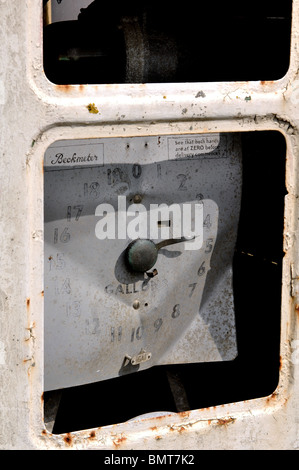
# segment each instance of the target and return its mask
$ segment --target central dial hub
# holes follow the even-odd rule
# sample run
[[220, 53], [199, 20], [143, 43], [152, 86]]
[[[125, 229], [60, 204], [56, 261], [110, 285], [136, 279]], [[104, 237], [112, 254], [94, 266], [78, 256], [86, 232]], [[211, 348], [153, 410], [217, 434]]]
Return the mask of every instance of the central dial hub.
[[158, 254], [158, 248], [154, 242], [148, 239], [137, 239], [130, 243], [126, 250], [126, 259], [128, 266], [132, 271], [137, 272], [145, 272], [151, 269], [155, 264], [157, 260]]

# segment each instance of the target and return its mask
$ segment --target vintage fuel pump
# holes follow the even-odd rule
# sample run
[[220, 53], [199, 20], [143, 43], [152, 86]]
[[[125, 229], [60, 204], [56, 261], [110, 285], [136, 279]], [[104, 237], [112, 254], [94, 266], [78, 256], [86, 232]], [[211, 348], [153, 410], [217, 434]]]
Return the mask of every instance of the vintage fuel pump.
[[[101, 138], [56, 141], [45, 151], [44, 174], [45, 360], [45, 391], [49, 392], [107, 380], [147, 370], [154, 367], [232, 361], [238, 357], [233, 279], [233, 265], [238, 233], [243, 179], [241, 134], [229, 133], [178, 134], [174, 132], [167, 135], [133, 135], [129, 137]], [[203, 40], [203, 31], [198, 26], [199, 19], [211, 14], [210, 7], [203, 6], [199, 14], [183, 19], [179, 11], [171, 11], [165, 6], [136, 2], [116, 9], [98, 0], [79, 10], [78, 19], [73, 19], [73, 3], [67, 21], [58, 21], [62, 3], [52, 2], [51, 21], [45, 28], [44, 62], [46, 74], [53, 82], [61, 84], [187, 82], [199, 77], [203, 80], [219, 78], [219, 69], [225, 65], [221, 58], [210, 57], [201, 46], [198, 55], [198, 37]], [[219, 16], [213, 19], [218, 30], [223, 33], [227, 47], [232, 46], [233, 36], [228, 30], [228, 23], [238, 29], [252, 29], [253, 18], [245, 18], [240, 15], [238, 24], [236, 15], [226, 23]], [[178, 411], [189, 409], [188, 400], [182, 405], [181, 393], [185, 394], [183, 385], [175, 389], [168, 369], [168, 377]], [[245, 69], [245, 61], [232, 61], [225, 54], [226, 72], [242, 75]], [[265, 39], [272, 33], [273, 21], [255, 21], [255, 26]], [[101, 111], [91, 102], [88, 110], [98, 116]], [[197, 93], [197, 99], [205, 99], [203, 91]], [[63, 10], [65, 15], [71, 5], [66, 3]], [[124, 113], [118, 118], [125, 123], [127, 117]], [[262, 66], [261, 57], [255, 57], [256, 61]]]
[[[158, 365], [175, 365], [231, 361], [238, 355], [235, 321], [235, 306], [233, 288], [233, 261], [238, 233], [242, 188], [242, 152], [240, 135], [226, 133], [153, 135], [56, 141], [46, 150], [44, 163], [45, 309], [45, 391], [53, 391], [101, 381], [143, 371]], [[206, 77], [202, 67], [208, 59], [201, 50], [198, 61], [198, 17], [183, 22], [180, 14], [171, 12], [165, 7], [159, 8], [159, 16], [155, 4], [134, 4], [115, 9], [95, 0], [79, 12], [78, 19], [58, 22], [62, 4], [52, 2], [52, 23], [45, 28], [45, 70], [49, 78], [58, 83], [109, 83], [178, 82], [191, 81], [197, 76]], [[216, 67], [209, 58], [209, 75], [217, 77]], [[88, 111], [98, 115], [99, 111], [92, 102]], [[99, 18], [106, 18], [100, 29], [96, 26]], [[176, 401], [181, 403], [179, 392], [173, 391]], [[207, 15], [209, 8], [203, 7], [200, 16]], [[217, 27], [223, 29], [223, 22], [217, 19]]]
[[216, 7], [202, 1], [197, 9], [166, 3], [134, 1], [117, 5], [97, 0], [27, 0], [22, 23], [17, 16], [19, 0], [1, 3], [4, 14], [2, 42], [10, 52], [1, 58], [6, 79], [0, 79], [0, 107], [5, 125], [0, 133], [4, 149], [0, 163], [3, 235], [0, 315], [0, 413], [0, 446], [15, 448], [181, 449], [236, 448], [298, 448], [298, 314], [297, 184], [298, 112], [298, 2], [253, 1], [250, 7], [229, 0]]

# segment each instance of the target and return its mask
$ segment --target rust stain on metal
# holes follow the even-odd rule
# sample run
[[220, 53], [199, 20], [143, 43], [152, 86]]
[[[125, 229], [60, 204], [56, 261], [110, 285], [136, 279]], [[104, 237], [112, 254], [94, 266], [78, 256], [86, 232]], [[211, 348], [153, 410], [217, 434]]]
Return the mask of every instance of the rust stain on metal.
[[229, 418], [221, 418], [217, 420], [217, 425], [223, 426], [224, 424], [224, 426], [229, 424], [235, 421], [235, 418], [231, 417], [227, 417]]
[[[77, 85], [63, 84], [58, 84], [54, 86], [58, 91], [66, 93], [68, 93], [73, 90], [77, 91], [77, 90], [81, 93], [83, 93], [88, 85], [81, 84]], [[93, 88], [97, 89], [97, 85]]]
[[45, 290], [41, 291], [41, 296], [44, 297], [44, 291]]
[[275, 390], [268, 398], [267, 396], [266, 402], [267, 404], [271, 404], [271, 402], [276, 400], [278, 396], [278, 394]]
[[274, 81], [273, 80], [269, 81], [265, 80], [263, 80], [259, 82], [261, 83], [260, 84], [264, 86], [265, 85], [270, 85], [274, 84]]
[[162, 420], [166, 417], [163, 415], [159, 416], [157, 416], [153, 419], [156, 420]]
[[[153, 421], [163, 420], [165, 417], [165, 415], [160, 415], [162, 416], [157, 416], [153, 418]], [[148, 422], [146, 421], [150, 418], [146, 417], [140, 420], [140, 421], [144, 422]], [[157, 426], [154, 426], [150, 428], [153, 430], [157, 429]]]
[[33, 359], [30, 357], [31, 358], [23, 359], [23, 363], [25, 364]]
[[73, 87], [72, 85], [64, 84], [65, 85], [61, 85], [57, 84], [59, 85], [55, 85], [56, 89], [63, 92], [67, 93], [70, 92]]
[[186, 427], [185, 426], [181, 426], [178, 428], [178, 432], [181, 433], [185, 431], [186, 431]]
[[178, 415], [184, 418], [186, 418], [190, 416], [190, 411], [181, 411], [183, 412], [179, 412]]
[[63, 439], [65, 443], [69, 446], [71, 446], [73, 442], [73, 441], [72, 437], [70, 433], [69, 433], [65, 435]]
[[184, 426], [183, 425], [179, 426], [171, 426], [169, 427], [170, 431], [176, 431], [180, 433], [180, 434], [185, 431], [186, 431], [188, 425], [189, 427], [190, 425], [191, 424]]
[[282, 356], [280, 356], [279, 359], [279, 370], [283, 369], [282, 368]]
[[119, 448], [127, 439], [128, 438], [122, 436], [118, 438], [113, 441], [113, 445], [117, 448]]
[[212, 406], [208, 407], [202, 408], [202, 410], [210, 410], [211, 409], [215, 410], [218, 408], [215, 406]]
[[96, 434], [95, 431], [91, 431], [89, 437], [89, 439], [95, 439], [96, 438]]
[[27, 308], [28, 311], [30, 307], [30, 298], [27, 298], [26, 302]]

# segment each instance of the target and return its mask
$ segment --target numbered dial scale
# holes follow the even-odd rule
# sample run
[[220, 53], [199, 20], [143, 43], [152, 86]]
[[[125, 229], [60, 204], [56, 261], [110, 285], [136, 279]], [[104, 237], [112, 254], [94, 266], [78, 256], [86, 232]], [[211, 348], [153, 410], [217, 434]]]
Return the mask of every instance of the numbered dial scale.
[[46, 150], [44, 164], [44, 227], [45, 257], [44, 261], [45, 317], [45, 391], [104, 380], [151, 367], [155, 365], [230, 360], [237, 355], [232, 285], [232, 260], [237, 231], [241, 193], [241, 153], [237, 136], [229, 134], [201, 134], [72, 140], [56, 141]]

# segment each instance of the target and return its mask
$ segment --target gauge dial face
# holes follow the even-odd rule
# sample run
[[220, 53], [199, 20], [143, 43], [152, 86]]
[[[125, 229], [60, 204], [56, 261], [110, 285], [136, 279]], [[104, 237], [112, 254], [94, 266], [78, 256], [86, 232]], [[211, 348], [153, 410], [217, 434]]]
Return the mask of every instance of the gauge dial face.
[[[231, 265], [236, 237], [241, 193], [241, 157], [237, 137], [230, 135], [209, 135], [157, 136], [57, 141], [48, 148], [45, 155], [44, 204], [44, 231], [45, 253], [44, 267], [45, 297], [45, 391], [104, 380], [162, 364], [217, 361], [233, 359], [236, 354], [235, 330], [231, 278]], [[139, 270], [128, 259], [128, 248], [133, 240], [141, 241], [134, 248], [143, 263], [149, 255], [151, 247], [157, 250], [157, 255], [149, 265]]]

